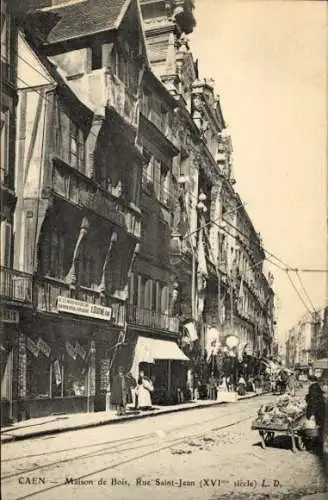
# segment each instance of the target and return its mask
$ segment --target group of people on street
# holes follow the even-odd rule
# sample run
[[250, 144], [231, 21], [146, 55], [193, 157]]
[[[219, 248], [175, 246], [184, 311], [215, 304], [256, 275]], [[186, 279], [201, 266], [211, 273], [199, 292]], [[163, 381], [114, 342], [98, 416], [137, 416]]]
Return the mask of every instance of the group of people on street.
[[216, 399], [218, 391], [235, 391], [241, 396], [248, 392], [255, 392], [260, 388], [267, 390], [271, 390], [271, 376], [262, 360], [244, 352], [241, 358], [239, 358], [237, 352], [233, 350], [229, 352], [223, 349], [216, 354], [212, 354], [204, 359], [200, 370], [196, 372], [194, 378], [193, 399], [203, 398]]
[[111, 389], [111, 404], [116, 407], [117, 413], [120, 415], [125, 414], [128, 404], [133, 404], [135, 410], [147, 410], [152, 408], [151, 394], [154, 389], [152, 381], [147, 377], [145, 376], [144, 371], [140, 370], [137, 382], [134, 377], [130, 373], [125, 375], [123, 367], [119, 366], [117, 375], [114, 377]]

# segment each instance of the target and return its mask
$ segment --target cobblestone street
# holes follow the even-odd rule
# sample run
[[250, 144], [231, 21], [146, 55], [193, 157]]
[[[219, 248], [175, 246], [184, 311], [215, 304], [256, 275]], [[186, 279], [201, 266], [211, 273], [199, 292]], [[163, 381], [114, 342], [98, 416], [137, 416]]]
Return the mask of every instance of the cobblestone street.
[[90, 499], [111, 498], [145, 500], [153, 498], [166, 499], [174, 495], [176, 499], [223, 499], [227, 498], [260, 500], [265, 499], [298, 499], [305, 495], [324, 491], [325, 485], [317, 457], [309, 452], [292, 453], [288, 439], [283, 437], [276, 439], [273, 446], [263, 451], [259, 444], [258, 434], [250, 429], [252, 419], [261, 403], [270, 401], [274, 396], [262, 396], [257, 398], [211, 408], [205, 408], [115, 425], [77, 431], [4, 445], [3, 450], [2, 482], [4, 500], [21, 500], [25, 498], [56, 499]]

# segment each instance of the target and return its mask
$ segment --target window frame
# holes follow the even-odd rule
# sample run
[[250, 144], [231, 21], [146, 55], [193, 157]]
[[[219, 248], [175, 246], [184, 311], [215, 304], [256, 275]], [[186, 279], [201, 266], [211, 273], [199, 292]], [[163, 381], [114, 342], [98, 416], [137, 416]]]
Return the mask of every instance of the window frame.
[[1, 172], [1, 182], [4, 183], [6, 179], [6, 175], [8, 175], [9, 169], [9, 150], [10, 128], [10, 110], [7, 108], [2, 106], [1, 109], [1, 146], [0, 144], [1, 150], [1, 162], [0, 166]]
[[[12, 237], [13, 231], [12, 224], [5, 219], [1, 221], [1, 246], [0, 265], [4, 267], [10, 268], [12, 260]], [[9, 237], [6, 235], [9, 228]], [[7, 242], [9, 242], [9, 247], [8, 249]]]
[[[85, 141], [84, 134], [80, 126], [71, 118], [69, 118], [69, 162], [72, 167], [84, 173], [85, 165]], [[75, 151], [73, 151], [72, 145], [74, 144]]]

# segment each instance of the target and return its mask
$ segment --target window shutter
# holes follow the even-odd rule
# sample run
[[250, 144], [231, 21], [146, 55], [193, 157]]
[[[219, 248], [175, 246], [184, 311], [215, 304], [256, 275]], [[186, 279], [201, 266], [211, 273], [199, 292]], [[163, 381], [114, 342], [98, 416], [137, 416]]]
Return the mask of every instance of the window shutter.
[[1, 224], [1, 265], [3, 266], [10, 267], [11, 263], [11, 258], [12, 236], [12, 226], [6, 221], [2, 221]]
[[143, 308], [144, 306], [144, 288], [142, 280], [142, 278], [139, 274], [138, 276], [138, 296], [137, 305], [139, 308]]
[[64, 160], [69, 163], [70, 161], [70, 121], [68, 116], [62, 109], [61, 111], [61, 135], [62, 151], [62, 155]]
[[145, 293], [144, 308], [147, 309], [151, 309], [152, 299], [152, 282], [151, 280], [147, 280], [145, 286]]
[[160, 197], [161, 177], [161, 165], [159, 161], [155, 159], [154, 164], [154, 188], [156, 195], [157, 199], [158, 198]]
[[164, 314], [168, 314], [169, 312], [169, 290], [168, 286], [163, 286], [161, 293], [161, 312]]
[[134, 294], [134, 286], [135, 282], [134, 279], [135, 277], [133, 273], [132, 272], [128, 278], [128, 302], [129, 304], [133, 304]]
[[85, 171], [85, 144], [83, 131], [80, 129], [79, 128], [78, 135], [78, 142], [79, 142], [78, 146], [79, 164], [79, 169], [83, 174]]

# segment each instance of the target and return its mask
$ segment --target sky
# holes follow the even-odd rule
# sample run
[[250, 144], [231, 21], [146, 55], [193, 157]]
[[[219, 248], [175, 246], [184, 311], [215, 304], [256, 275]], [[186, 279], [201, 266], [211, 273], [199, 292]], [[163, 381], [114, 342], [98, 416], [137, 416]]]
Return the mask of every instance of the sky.
[[[196, 0], [195, 14], [197, 26], [189, 38], [192, 52], [199, 61], [200, 77], [214, 78], [225, 119], [228, 124], [234, 148], [234, 172], [237, 182], [235, 187], [243, 200], [256, 228], [262, 234], [264, 247], [291, 267], [328, 269], [327, 208], [328, 182], [327, 167], [327, 6], [325, 1], [283, 0]], [[277, 336], [282, 340], [288, 331], [307, 311], [289, 281], [286, 272], [268, 264], [275, 277], [274, 290], [276, 294]], [[322, 308], [327, 299], [327, 275], [323, 273], [305, 273], [300, 275], [314, 308]], [[304, 294], [295, 272], [292, 277], [310, 310], [311, 306]]]

